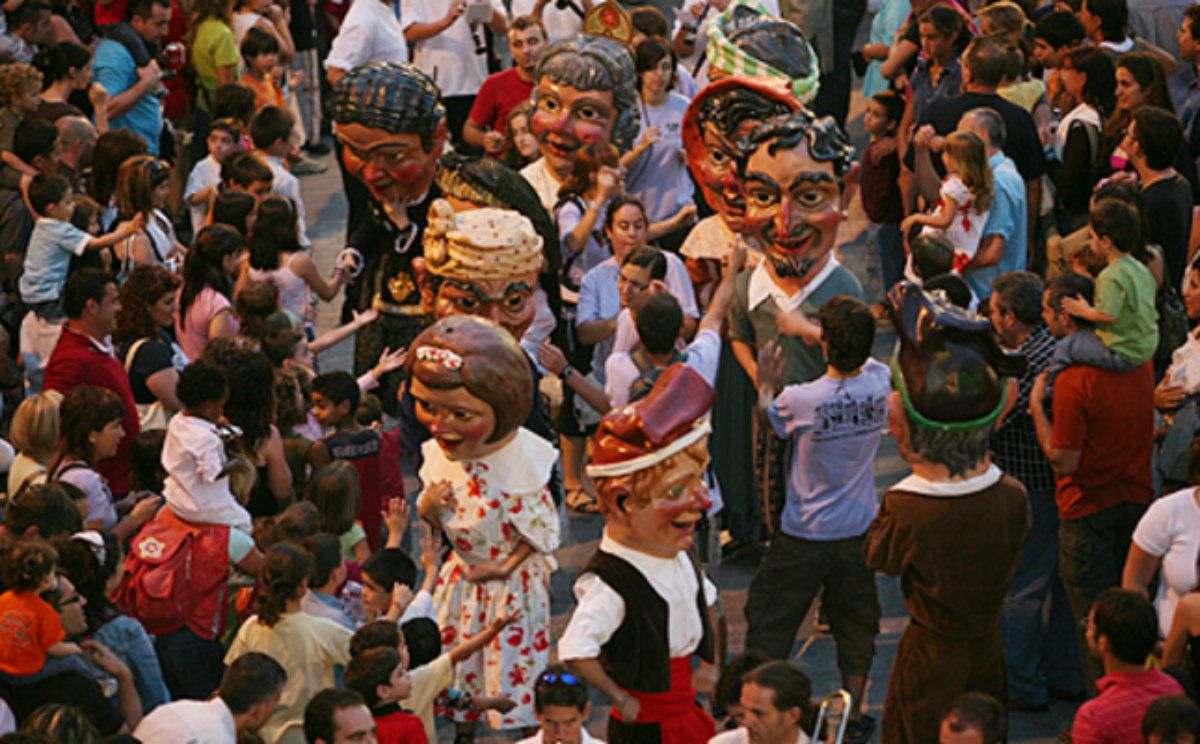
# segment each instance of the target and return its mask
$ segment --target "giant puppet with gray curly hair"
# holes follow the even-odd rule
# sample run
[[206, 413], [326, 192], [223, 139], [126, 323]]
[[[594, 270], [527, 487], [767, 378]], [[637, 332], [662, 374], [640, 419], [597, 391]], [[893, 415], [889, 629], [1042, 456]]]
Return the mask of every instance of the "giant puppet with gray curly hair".
[[532, 97], [535, 107], [529, 126], [538, 144], [542, 157], [520, 172], [534, 187], [548, 210], [557, 202], [559, 185], [570, 176], [577, 152], [587, 144], [612, 142], [622, 153], [631, 147], [639, 131], [638, 80], [632, 56], [626, 46], [611, 38], [582, 34], [553, 44], [544, 52], [538, 65]]

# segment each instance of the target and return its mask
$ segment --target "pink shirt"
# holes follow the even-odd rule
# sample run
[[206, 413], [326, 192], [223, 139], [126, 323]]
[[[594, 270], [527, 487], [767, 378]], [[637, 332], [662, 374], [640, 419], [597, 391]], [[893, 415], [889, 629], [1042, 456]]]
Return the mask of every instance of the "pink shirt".
[[210, 322], [219, 312], [228, 309], [233, 320], [235, 332], [238, 326], [236, 316], [233, 315], [230, 300], [222, 294], [210, 287], [205, 287], [199, 294], [188, 309], [186, 318], [177, 318], [176, 325], [177, 342], [190, 362], [200, 358], [209, 339], [208, 332]]
[[1162, 696], [1183, 694], [1183, 689], [1174, 678], [1158, 670], [1148, 670], [1139, 672], [1108, 674], [1097, 681], [1098, 696], [1082, 705], [1077, 711], [1071, 733], [1074, 744], [1117, 744], [1142, 741], [1141, 724], [1145, 711], [1152, 702]]

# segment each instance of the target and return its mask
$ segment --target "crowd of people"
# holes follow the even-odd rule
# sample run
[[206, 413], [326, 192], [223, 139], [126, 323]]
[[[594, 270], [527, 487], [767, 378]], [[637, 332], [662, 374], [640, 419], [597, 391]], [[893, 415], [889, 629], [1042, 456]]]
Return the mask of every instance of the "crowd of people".
[[[7, 472], [0, 529], [0, 742], [472, 742], [481, 724], [532, 743], [597, 741], [584, 724], [615, 742], [1005, 742], [1011, 715], [1079, 702], [1068, 732], [1075, 743], [1200, 741], [1200, 351], [1200, 5], [1174, 0], [882, 0], [870, 23], [870, 44], [854, 48], [866, 0], [512, 1], [6, 0], [0, 18], [0, 472]], [[565, 509], [605, 523], [599, 545], [575, 581], [568, 623], [551, 628], [551, 592]], [[333, 263], [315, 255], [301, 179], [337, 165], [348, 210], [344, 246]], [[909, 618], [883, 693], [882, 721], [866, 712], [881, 617], [877, 572], [898, 576]], [[833, 638], [843, 695], [821, 701], [793, 657], [801, 627], [816, 609]], [[713, 566], [751, 551], [762, 554], [745, 601], [745, 647], [730, 649]], [[866, 215], [864, 270], [839, 261], [839, 231], [852, 204]], [[873, 468], [887, 434], [912, 473], [879, 494]], [[319, 354], [353, 337], [353, 370], [322, 368]], [[855, 147], [845, 128], [860, 77], [865, 134]], [[340, 301], [341, 324], [317, 335], [319, 305]]]

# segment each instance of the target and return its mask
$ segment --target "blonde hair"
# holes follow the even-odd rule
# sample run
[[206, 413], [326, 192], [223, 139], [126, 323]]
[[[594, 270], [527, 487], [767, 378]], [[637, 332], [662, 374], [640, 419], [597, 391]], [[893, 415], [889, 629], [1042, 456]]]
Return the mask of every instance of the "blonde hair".
[[616, 501], [622, 494], [629, 495], [636, 504], [647, 504], [654, 498], [653, 487], [680, 459], [690, 460], [697, 464], [699, 471], [703, 472], [709, 461], [708, 438], [704, 437], [663, 461], [644, 469], [625, 475], [613, 477], [599, 477], [595, 479], [601, 514], [607, 518], [617, 507]]
[[59, 435], [59, 406], [63, 397], [56, 390], [34, 394], [23, 400], [16, 410], [11, 423], [10, 438], [13, 445], [23, 454], [42, 463], [48, 463], [57, 450]]
[[23, 63], [0, 64], [0, 106], [10, 106], [31, 88], [35, 87], [40, 92], [43, 80], [43, 74], [31, 65]]
[[981, 138], [973, 132], [955, 132], [946, 137], [943, 155], [952, 158], [957, 166], [958, 175], [973, 195], [974, 209], [980, 213], [986, 212], [990, 207], [994, 195], [992, 170], [988, 162], [986, 148]]

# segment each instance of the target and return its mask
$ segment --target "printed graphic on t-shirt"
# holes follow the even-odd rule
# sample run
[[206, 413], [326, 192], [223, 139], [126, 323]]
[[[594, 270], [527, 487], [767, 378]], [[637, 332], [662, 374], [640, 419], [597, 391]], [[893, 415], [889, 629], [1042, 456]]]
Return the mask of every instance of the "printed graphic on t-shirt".
[[815, 410], [815, 424], [812, 435], [815, 442], [825, 442], [874, 433], [883, 427], [887, 418], [887, 398], [883, 396], [874, 396], [859, 400], [843, 398], [828, 401], [817, 406]]

